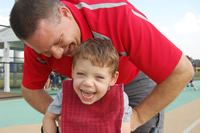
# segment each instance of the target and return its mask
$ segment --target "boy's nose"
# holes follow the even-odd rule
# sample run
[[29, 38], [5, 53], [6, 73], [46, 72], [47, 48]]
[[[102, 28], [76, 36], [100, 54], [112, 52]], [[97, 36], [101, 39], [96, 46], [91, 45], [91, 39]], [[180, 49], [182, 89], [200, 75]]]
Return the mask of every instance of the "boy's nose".
[[93, 86], [93, 80], [91, 78], [87, 78], [84, 80], [84, 84], [87, 86]]

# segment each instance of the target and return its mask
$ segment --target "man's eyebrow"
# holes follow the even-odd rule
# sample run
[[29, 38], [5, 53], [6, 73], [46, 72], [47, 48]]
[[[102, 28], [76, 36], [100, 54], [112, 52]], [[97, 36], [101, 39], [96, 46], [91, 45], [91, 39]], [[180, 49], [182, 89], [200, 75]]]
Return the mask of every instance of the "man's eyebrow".
[[61, 34], [57, 40], [56, 38], [56, 40], [52, 45], [48, 46], [48, 50], [40, 52], [40, 53], [44, 53], [48, 52], [50, 48], [54, 45], [56, 45], [60, 43], [63, 37], [64, 33], [61, 33]]

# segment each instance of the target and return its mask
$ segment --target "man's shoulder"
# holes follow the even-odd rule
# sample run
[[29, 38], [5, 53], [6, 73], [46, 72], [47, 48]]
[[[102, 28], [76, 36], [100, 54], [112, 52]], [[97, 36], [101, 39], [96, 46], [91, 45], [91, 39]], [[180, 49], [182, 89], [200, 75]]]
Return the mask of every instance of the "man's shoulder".
[[127, 2], [127, 0], [59, 0], [62, 1], [67, 1], [72, 3], [77, 4], [81, 2], [88, 3], [86, 4], [91, 4], [104, 3], [109, 3], [122, 2]]

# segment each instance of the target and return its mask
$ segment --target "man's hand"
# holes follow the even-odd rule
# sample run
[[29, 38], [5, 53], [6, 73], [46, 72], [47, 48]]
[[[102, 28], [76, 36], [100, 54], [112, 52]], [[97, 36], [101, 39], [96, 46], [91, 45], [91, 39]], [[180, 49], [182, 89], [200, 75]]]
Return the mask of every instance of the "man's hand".
[[130, 127], [131, 131], [135, 131], [136, 129], [137, 128], [142, 125], [142, 124], [139, 118], [140, 118], [140, 117], [136, 109], [134, 108], [132, 109], [131, 122]]
[[166, 79], [156, 86], [150, 95], [144, 99], [144, 101], [139, 105], [134, 108], [131, 117], [131, 131], [133, 131], [138, 127], [144, 124], [145, 123], [169, 104], [179, 95], [184, 88], [189, 82], [192, 79], [194, 72], [192, 65], [184, 55], [183, 54], [179, 62], [176, 67], [173, 71]]
[[43, 114], [45, 114], [45, 112], [46, 112], [49, 105], [53, 100], [49, 94], [45, 91], [43, 90], [45, 89], [40, 89], [34, 90], [26, 88], [22, 85], [21, 88], [22, 93], [25, 99], [32, 107], [38, 111]]

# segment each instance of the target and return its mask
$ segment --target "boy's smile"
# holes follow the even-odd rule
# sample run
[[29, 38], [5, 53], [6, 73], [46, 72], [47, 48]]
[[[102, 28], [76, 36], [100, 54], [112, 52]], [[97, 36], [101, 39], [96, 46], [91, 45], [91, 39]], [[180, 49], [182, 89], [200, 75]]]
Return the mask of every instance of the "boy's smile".
[[94, 97], [96, 93], [91, 91], [83, 90], [81, 88], [81, 95], [84, 100], [91, 101]]

